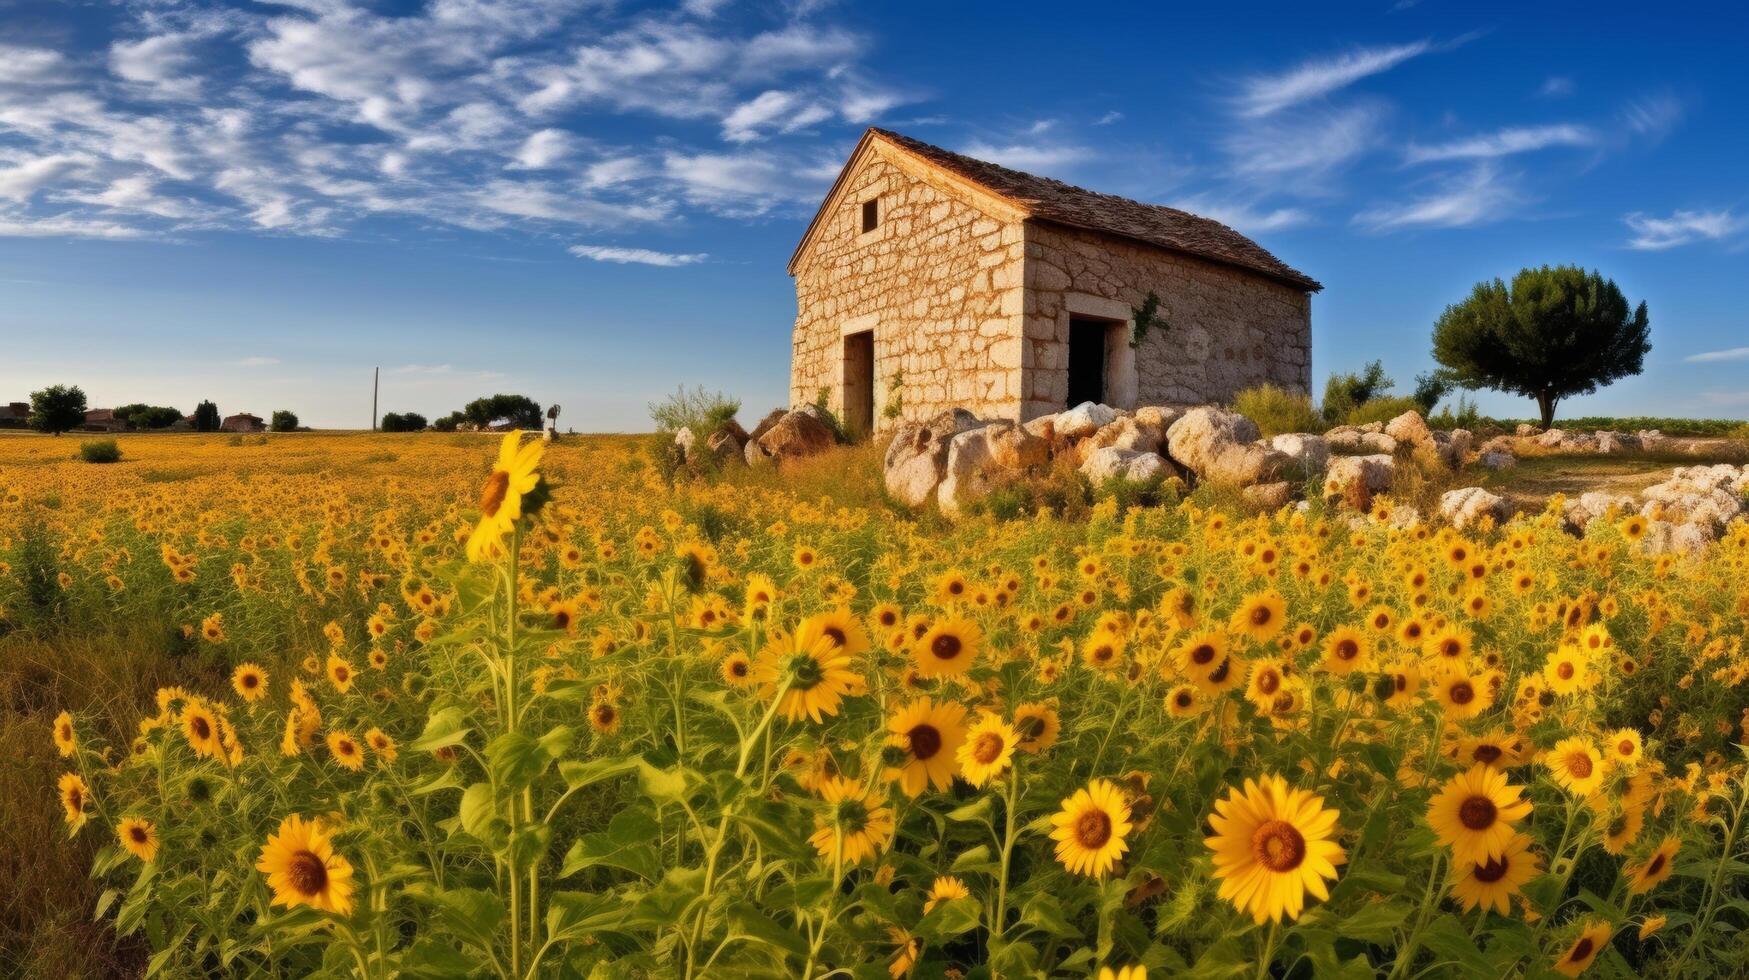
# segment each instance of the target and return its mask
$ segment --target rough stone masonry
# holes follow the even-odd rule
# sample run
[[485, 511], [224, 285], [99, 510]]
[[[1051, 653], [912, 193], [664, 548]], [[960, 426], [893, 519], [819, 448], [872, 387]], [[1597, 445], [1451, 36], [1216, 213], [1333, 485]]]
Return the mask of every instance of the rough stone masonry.
[[[790, 262], [798, 293], [790, 388], [791, 407], [815, 402], [822, 392], [838, 417], [879, 431], [958, 407], [984, 418], [1028, 420], [1069, 408], [1072, 321], [1079, 337], [1095, 328], [1101, 399], [1114, 407], [1225, 402], [1244, 387], [1269, 382], [1307, 394], [1311, 379], [1310, 294], [1322, 287], [1236, 232], [1206, 218], [1085, 190], [978, 161], [885, 131], [869, 130], [853, 153]], [[1134, 311], [1151, 291], [1160, 299], [1157, 322], [1132, 349]]]

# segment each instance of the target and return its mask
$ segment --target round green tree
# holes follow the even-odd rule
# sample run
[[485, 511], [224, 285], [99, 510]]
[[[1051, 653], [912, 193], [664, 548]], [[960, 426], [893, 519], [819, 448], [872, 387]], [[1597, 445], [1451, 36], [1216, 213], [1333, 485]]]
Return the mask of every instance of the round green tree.
[[1640, 374], [1649, 349], [1649, 321], [1645, 302], [1633, 308], [1614, 282], [1573, 265], [1522, 269], [1509, 286], [1498, 279], [1477, 284], [1469, 298], [1446, 309], [1433, 330], [1433, 354], [1454, 380], [1468, 389], [1489, 388], [1535, 399], [1544, 428], [1552, 424], [1558, 402], [1571, 396], [1587, 394], [1622, 377]]
[[31, 404], [30, 425], [39, 431], [51, 433], [57, 436], [84, 423], [87, 408], [86, 395], [79, 386], [53, 385], [30, 394]]

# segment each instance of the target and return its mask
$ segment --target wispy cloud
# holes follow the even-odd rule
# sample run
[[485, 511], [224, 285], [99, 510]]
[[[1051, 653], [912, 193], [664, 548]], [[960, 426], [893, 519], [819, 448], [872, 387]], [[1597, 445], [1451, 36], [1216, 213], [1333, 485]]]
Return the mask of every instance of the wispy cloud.
[[1697, 353], [1687, 356], [1683, 360], [1690, 363], [1707, 363], [1749, 360], [1749, 346]]
[[1749, 228], [1749, 217], [1734, 216], [1730, 210], [1706, 211], [1677, 210], [1667, 217], [1656, 217], [1638, 212], [1627, 215], [1623, 219], [1633, 233], [1627, 247], [1640, 250], [1662, 250], [1701, 241], [1718, 241], [1732, 238]]
[[675, 267], [696, 264], [707, 260], [709, 255], [702, 253], [690, 254], [668, 253], [641, 248], [636, 248], [590, 245], [576, 245], [568, 249], [571, 255], [597, 261], [622, 264], [640, 264], [663, 267]]
[[1335, 169], [1355, 159], [1377, 143], [1379, 128], [1386, 114], [1384, 107], [1372, 102], [1336, 110], [1297, 114], [1291, 119], [1271, 120], [1245, 126], [1227, 137], [1224, 147], [1237, 171], [1247, 174], [1275, 177], [1283, 174], [1316, 175]]
[[1293, 69], [1281, 74], [1253, 76], [1242, 83], [1238, 98], [1239, 114], [1251, 118], [1265, 116], [1294, 105], [1335, 92], [1367, 77], [1384, 72], [1433, 49], [1433, 43], [1427, 39], [1404, 44], [1361, 48], [1336, 56], [1306, 61]]
[[1685, 107], [1681, 100], [1669, 93], [1658, 93], [1637, 98], [1626, 103], [1620, 110], [1619, 118], [1625, 129], [1645, 139], [1656, 142], [1670, 133], [1681, 121], [1685, 113]]
[[1492, 162], [1484, 161], [1468, 172], [1446, 179], [1436, 191], [1401, 204], [1381, 206], [1361, 212], [1354, 217], [1353, 224], [1369, 230], [1378, 232], [1417, 228], [1443, 228], [1462, 227], [1492, 222], [1507, 217], [1520, 200], [1514, 181], [1500, 173]]
[[1087, 148], [1069, 144], [1034, 144], [1028, 143], [994, 144], [982, 141], [973, 141], [963, 147], [961, 152], [972, 157], [1020, 170], [1040, 173], [1049, 177], [1054, 172], [1061, 172], [1070, 166], [1088, 158], [1091, 154]]
[[1105, 113], [1097, 119], [1093, 121], [1092, 125], [1099, 126], [1109, 125], [1118, 121], [1124, 118], [1124, 113], [1113, 110]]
[[1576, 90], [1576, 85], [1572, 79], [1564, 76], [1550, 76], [1543, 82], [1537, 93], [1540, 98], [1561, 98], [1573, 94]]
[[1574, 124], [1555, 124], [1542, 126], [1506, 128], [1493, 133], [1445, 143], [1429, 145], [1411, 144], [1405, 151], [1405, 161], [1411, 164], [1457, 160], [1493, 158], [1562, 146], [1585, 146], [1595, 142], [1595, 136], [1588, 128]]
[[1312, 220], [1312, 215], [1304, 209], [1293, 207], [1260, 208], [1245, 203], [1225, 202], [1204, 197], [1192, 197], [1173, 202], [1173, 206], [1192, 213], [1213, 219], [1238, 230], [1253, 234], [1260, 234], [1306, 225]]

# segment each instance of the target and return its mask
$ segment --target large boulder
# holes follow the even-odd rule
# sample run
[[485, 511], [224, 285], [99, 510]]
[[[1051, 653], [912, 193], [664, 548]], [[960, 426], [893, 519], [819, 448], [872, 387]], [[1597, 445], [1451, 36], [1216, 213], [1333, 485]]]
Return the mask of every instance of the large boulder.
[[1518, 462], [1517, 457], [1510, 449], [1485, 447], [1478, 453], [1477, 460], [1478, 464], [1487, 469], [1496, 471], [1514, 466]]
[[1204, 406], [1191, 409], [1171, 424], [1167, 434], [1167, 443], [1172, 459], [1204, 481], [1241, 487], [1274, 481], [1286, 460], [1286, 456], [1258, 442], [1259, 433], [1255, 424], [1244, 416], [1215, 407]]
[[1480, 487], [1466, 487], [1446, 492], [1440, 499], [1440, 513], [1456, 529], [1463, 530], [1487, 517], [1498, 523], [1507, 518], [1507, 507], [1504, 499]]
[[1032, 470], [1049, 463], [1050, 445], [1012, 421], [998, 421], [955, 435], [950, 441], [944, 475], [937, 489], [938, 502], [942, 512], [950, 516], [957, 515], [964, 505], [988, 495], [991, 491], [1021, 480]]
[[1533, 437], [1544, 433], [1541, 427], [1530, 423], [1521, 423], [1516, 426], [1515, 435], [1519, 437]]
[[1286, 506], [1292, 501], [1293, 485], [1285, 480], [1276, 482], [1259, 484], [1246, 487], [1241, 491], [1242, 498], [1251, 506], [1270, 511], [1277, 511]]
[[1384, 433], [1401, 444], [1407, 444], [1417, 450], [1436, 450], [1437, 444], [1432, 430], [1426, 423], [1420, 412], [1411, 410], [1394, 417], [1385, 426]]
[[1120, 479], [1132, 482], [1144, 482], [1157, 478], [1169, 478], [1177, 475], [1171, 463], [1154, 451], [1141, 451], [1109, 446], [1095, 449], [1078, 468], [1096, 488], [1112, 480]]
[[690, 427], [684, 426], [675, 432], [674, 443], [679, 450], [682, 459], [690, 459], [696, 440], [696, 435]]
[[1637, 505], [1636, 499], [1627, 495], [1602, 491], [1589, 491], [1565, 501], [1563, 507], [1563, 517], [1568, 528], [1581, 534], [1590, 523], [1611, 513], [1633, 512]]
[[1640, 447], [1647, 452], [1656, 452], [1667, 448], [1673, 440], [1657, 429], [1641, 430], [1634, 434]]
[[706, 447], [710, 454], [720, 463], [730, 463], [739, 464], [744, 462], [745, 446], [749, 435], [733, 420], [729, 420], [712, 433], [706, 440]]
[[1637, 451], [1640, 447], [1640, 440], [1633, 435], [1604, 430], [1600, 430], [1595, 433], [1597, 452], [1607, 455], [1615, 455]]
[[1345, 425], [1337, 427], [1324, 434], [1330, 452], [1345, 455], [1394, 454], [1397, 448], [1396, 440], [1380, 431]]
[[1383, 454], [1337, 457], [1331, 459], [1326, 473], [1324, 488], [1326, 496], [1341, 496], [1348, 492], [1349, 488], [1357, 485], [1370, 494], [1388, 491], [1394, 481], [1395, 457]]
[[1709, 466], [1677, 467], [1667, 480], [1647, 488], [1642, 493], [1644, 515], [1655, 520], [1704, 525], [1710, 528], [1721, 528], [1744, 511], [1744, 495], [1749, 492], [1749, 467], [1739, 468], [1726, 463]]
[[904, 424], [898, 428], [887, 448], [883, 469], [884, 483], [890, 496], [912, 507], [924, 506], [933, 499], [946, 470], [950, 444], [954, 436], [985, 424], [969, 411], [957, 408], [939, 413], [925, 422]]
[[1691, 523], [1676, 523], [1654, 520], [1648, 523], [1646, 535], [1642, 538], [1641, 545], [1647, 553], [1655, 555], [1660, 554], [1694, 555], [1703, 552], [1714, 539], [1712, 528], [1706, 525]]
[[780, 463], [819, 454], [832, 447], [837, 442], [833, 430], [809, 407], [788, 412], [760, 436], [757, 443], [763, 454]]
[[1474, 434], [1467, 429], [1456, 428], [1449, 431], [1435, 431], [1434, 436], [1442, 459], [1450, 467], [1454, 469], [1460, 468], [1468, 458], [1474, 442]]
[[760, 420], [748, 435], [748, 441], [756, 442], [768, 431], [788, 414], [787, 410], [780, 408], [772, 411]]
[[1291, 465], [1309, 475], [1321, 474], [1327, 467], [1329, 456], [1329, 444], [1323, 436], [1305, 433], [1289, 433], [1274, 436], [1267, 441], [1270, 448], [1288, 458]]
[[1117, 418], [1118, 412], [1109, 406], [1091, 402], [1085, 402], [1055, 416], [1053, 427], [1055, 440], [1066, 443], [1091, 436]]
[[1144, 406], [1136, 409], [1133, 417], [1136, 425], [1140, 430], [1154, 438], [1160, 452], [1165, 450], [1168, 430], [1173, 423], [1184, 414], [1184, 409], [1170, 406]]

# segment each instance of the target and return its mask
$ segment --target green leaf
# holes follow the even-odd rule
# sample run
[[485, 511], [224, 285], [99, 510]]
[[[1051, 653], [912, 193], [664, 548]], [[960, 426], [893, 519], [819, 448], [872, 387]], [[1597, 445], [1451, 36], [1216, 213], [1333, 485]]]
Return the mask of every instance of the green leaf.
[[981, 920], [981, 904], [969, 897], [940, 902], [920, 920], [915, 931], [920, 936], [931, 942], [942, 942], [978, 927]]
[[1470, 938], [1467, 931], [1455, 916], [1447, 913], [1432, 921], [1422, 934], [1422, 941], [1426, 947], [1440, 956], [1460, 964], [1470, 975], [1481, 976], [1490, 975], [1490, 964]]
[[495, 737], [488, 745], [486, 751], [487, 763], [498, 785], [510, 791], [520, 790], [530, 785], [551, 762], [552, 758], [539, 741], [517, 732], [504, 732]]
[[616, 927], [623, 915], [625, 904], [622, 896], [612, 892], [588, 892], [562, 891], [550, 895], [546, 923], [548, 935], [555, 938], [564, 935], [586, 936]]
[[1347, 915], [1332, 915], [1337, 934], [1346, 938], [1355, 939], [1378, 945], [1389, 945], [1394, 938], [1397, 930], [1407, 918], [1408, 909], [1399, 903], [1390, 901], [1367, 903]]
[[403, 891], [407, 896], [434, 908], [438, 934], [461, 940], [483, 951], [490, 952], [495, 946], [498, 931], [506, 914], [504, 903], [496, 894], [482, 890], [462, 888], [439, 890], [427, 883], [420, 882], [408, 885]]
[[585, 834], [577, 839], [566, 854], [558, 877], [565, 878], [591, 867], [605, 865], [629, 871], [651, 881], [656, 881], [661, 875], [661, 859], [655, 847], [650, 844], [659, 836], [658, 826], [650, 813], [641, 807], [620, 812], [614, 816], [607, 831]]
[[409, 750], [419, 752], [432, 752], [438, 749], [462, 744], [471, 730], [467, 724], [465, 711], [460, 707], [451, 705], [432, 712], [421, 735], [408, 746]]
[[669, 868], [660, 882], [636, 902], [627, 917], [627, 924], [656, 929], [671, 927], [678, 922], [682, 914], [702, 893], [704, 869], [700, 868]]
[[476, 976], [485, 972], [483, 960], [475, 953], [457, 948], [455, 944], [431, 938], [420, 938], [400, 959], [400, 973], [405, 976], [438, 980], [462, 976]]
[[808, 939], [794, 929], [784, 927], [766, 915], [750, 902], [739, 901], [729, 907], [728, 915], [731, 928], [744, 933], [753, 939], [788, 953], [800, 959], [806, 959], [809, 951]]
[[461, 800], [458, 814], [463, 830], [476, 837], [484, 839], [484, 829], [487, 822], [498, 814], [491, 784], [483, 782], [476, 782], [468, 787], [464, 792]]
[[630, 772], [638, 766], [633, 759], [615, 758], [599, 758], [585, 761], [567, 760], [559, 762], [558, 769], [569, 790], [576, 790]]
[[1080, 939], [1084, 933], [1064, 916], [1060, 902], [1056, 896], [1047, 892], [1039, 892], [1028, 901], [1022, 911], [1021, 924], [1058, 939]]
[[950, 871], [958, 873], [974, 873], [995, 874], [999, 872], [999, 867], [989, 846], [985, 845], [978, 845], [958, 854], [950, 866]]
[[658, 769], [642, 759], [637, 761], [640, 788], [647, 796], [660, 803], [671, 803], [683, 801], [686, 795], [686, 779], [683, 770], [677, 768], [673, 770]]
[[990, 825], [993, 805], [991, 795], [980, 795], [976, 800], [947, 812], [946, 817], [949, 821], [960, 822], [979, 822]]

